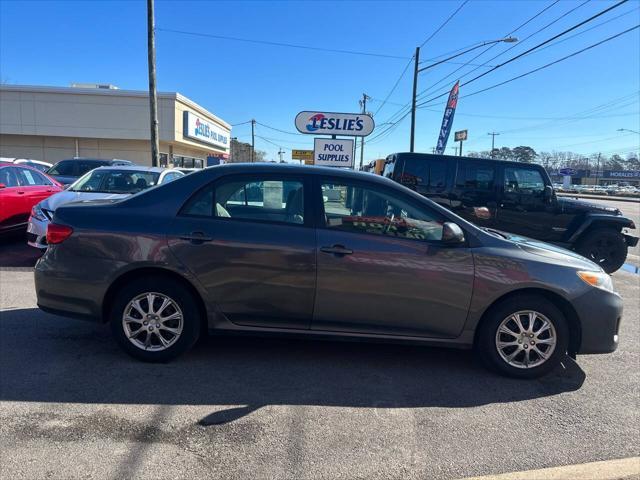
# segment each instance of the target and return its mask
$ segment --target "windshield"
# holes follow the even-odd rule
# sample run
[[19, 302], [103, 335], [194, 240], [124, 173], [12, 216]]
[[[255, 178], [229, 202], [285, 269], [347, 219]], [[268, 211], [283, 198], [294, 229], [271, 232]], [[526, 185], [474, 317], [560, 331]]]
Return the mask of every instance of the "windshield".
[[155, 172], [124, 170], [103, 170], [97, 169], [86, 174], [73, 184], [68, 191], [82, 192], [109, 193], [120, 194], [135, 193], [144, 190], [157, 184], [159, 173]]

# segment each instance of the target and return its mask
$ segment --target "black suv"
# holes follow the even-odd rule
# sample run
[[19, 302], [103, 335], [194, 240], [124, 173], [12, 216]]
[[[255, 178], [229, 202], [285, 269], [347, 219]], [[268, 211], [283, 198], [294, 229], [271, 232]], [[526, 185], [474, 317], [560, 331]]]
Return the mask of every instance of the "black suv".
[[68, 185], [74, 182], [84, 174], [96, 168], [103, 166], [129, 166], [134, 164], [130, 161], [126, 160], [112, 159], [74, 158], [60, 161], [51, 167], [46, 173], [53, 178], [64, 185]]
[[479, 226], [496, 229], [556, 244], [573, 250], [597, 263], [608, 273], [614, 272], [624, 264], [628, 246], [635, 246], [639, 239], [623, 233], [623, 229], [636, 229], [633, 221], [623, 216], [619, 210], [601, 205], [556, 196], [546, 170], [541, 165], [487, 159], [412, 153], [396, 153], [387, 157], [383, 175], [396, 181], [418, 192]]

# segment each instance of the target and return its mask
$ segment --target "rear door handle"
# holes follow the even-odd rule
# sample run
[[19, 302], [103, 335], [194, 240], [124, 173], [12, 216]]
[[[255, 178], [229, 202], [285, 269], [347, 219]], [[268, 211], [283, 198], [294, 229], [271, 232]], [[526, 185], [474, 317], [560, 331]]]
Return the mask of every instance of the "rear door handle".
[[344, 246], [340, 245], [335, 245], [331, 246], [325, 246], [320, 248], [320, 251], [327, 253], [338, 255], [342, 255], [353, 254], [353, 250], [345, 248]]
[[213, 237], [207, 236], [202, 232], [190, 232], [192, 233], [180, 235], [182, 236], [178, 237], [183, 240], [187, 240], [194, 244], [200, 244], [204, 242], [208, 242], [213, 240]]

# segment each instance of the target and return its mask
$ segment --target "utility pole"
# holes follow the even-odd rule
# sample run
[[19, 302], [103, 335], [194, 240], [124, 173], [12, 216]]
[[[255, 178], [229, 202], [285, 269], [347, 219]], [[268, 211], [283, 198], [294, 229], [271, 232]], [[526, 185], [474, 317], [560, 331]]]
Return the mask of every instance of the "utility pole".
[[282, 156], [285, 152], [283, 151], [281, 147], [279, 147], [279, 151], [278, 152], [280, 163], [284, 163], [282, 157]]
[[487, 134], [492, 136], [492, 145], [491, 154], [491, 158], [495, 158], [495, 136], [500, 134], [497, 132], [492, 132]]
[[[363, 97], [361, 101], [360, 100], [360, 104], [362, 108], [362, 113], [366, 115], [366, 104], [367, 100], [371, 98], [365, 93], [363, 93]], [[360, 160], [360, 169], [361, 171], [363, 166], [364, 148], [364, 135], [361, 139]], [[355, 161], [354, 163], [354, 171], [355, 169]]]
[[599, 151], [597, 159], [596, 176], [595, 181], [595, 185], [598, 185], [598, 177], [600, 166], [600, 162], [601, 154]]
[[256, 123], [255, 119], [252, 119], [251, 122], [252, 147], [251, 154], [251, 163], [254, 163], [255, 155], [254, 157], [255, 147], [255, 123]]
[[419, 69], [419, 63], [420, 47], [416, 47], [416, 50], [414, 60], [414, 67], [413, 88], [412, 97], [411, 122], [410, 141], [410, 152], [414, 152], [415, 136], [415, 122], [416, 106], [417, 88], [417, 84]]
[[158, 124], [157, 109], [156, 71], [155, 36], [154, 0], [147, 0], [147, 16], [148, 38], [148, 61], [149, 83], [150, 116], [151, 160], [154, 167], [158, 166], [159, 154]]

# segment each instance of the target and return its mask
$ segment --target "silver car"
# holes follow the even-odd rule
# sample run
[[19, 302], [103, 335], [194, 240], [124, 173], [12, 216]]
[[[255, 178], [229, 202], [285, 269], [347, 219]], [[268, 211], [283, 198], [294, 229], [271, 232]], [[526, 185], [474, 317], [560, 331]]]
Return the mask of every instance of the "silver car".
[[56, 209], [61, 206], [73, 202], [83, 202], [101, 200], [110, 200], [120, 199], [154, 186], [164, 184], [184, 176], [182, 172], [175, 169], [168, 169], [157, 167], [129, 166], [107, 166], [97, 168], [87, 173], [71, 185], [64, 191], [53, 195], [35, 205], [32, 210], [27, 229], [27, 241], [30, 246], [41, 249], [47, 249], [46, 231]]

